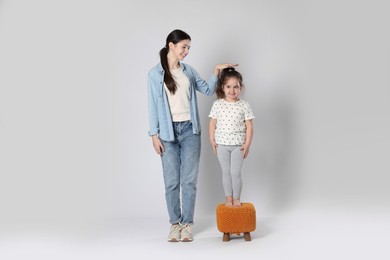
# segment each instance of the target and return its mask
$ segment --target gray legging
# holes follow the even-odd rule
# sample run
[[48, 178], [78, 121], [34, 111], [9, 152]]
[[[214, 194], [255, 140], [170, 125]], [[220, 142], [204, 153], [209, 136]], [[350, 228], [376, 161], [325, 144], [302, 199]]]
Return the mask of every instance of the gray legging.
[[225, 196], [233, 196], [234, 200], [240, 198], [242, 186], [242, 168], [244, 160], [240, 145], [222, 145], [218, 144], [217, 149], [217, 155], [222, 171], [222, 177]]

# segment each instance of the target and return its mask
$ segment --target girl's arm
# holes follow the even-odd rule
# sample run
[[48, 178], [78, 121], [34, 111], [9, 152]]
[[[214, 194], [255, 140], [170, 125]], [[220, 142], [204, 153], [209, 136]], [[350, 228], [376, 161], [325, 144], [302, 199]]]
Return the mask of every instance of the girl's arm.
[[252, 142], [253, 136], [253, 123], [251, 119], [245, 121], [246, 127], [246, 136], [244, 145], [241, 147], [241, 151], [243, 151], [243, 157], [246, 159], [249, 153], [249, 149]]
[[217, 144], [215, 140], [215, 132], [217, 121], [218, 120], [214, 118], [210, 118], [209, 127], [209, 139], [212, 147], [215, 154], [217, 153]]

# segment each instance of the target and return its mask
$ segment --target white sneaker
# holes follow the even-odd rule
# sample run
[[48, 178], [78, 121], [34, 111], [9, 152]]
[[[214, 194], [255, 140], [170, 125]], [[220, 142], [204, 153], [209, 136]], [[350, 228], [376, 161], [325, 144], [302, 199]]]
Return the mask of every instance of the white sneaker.
[[171, 242], [179, 242], [181, 237], [181, 228], [180, 224], [173, 224], [170, 229], [170, 232], [168, 237], [168, 241]]
[[186, 224], [182, 226], [181, 231], [181, 241], [184, 242], [189, 242], [193, 241], [192, 233], [192, 229], [190, 224]]

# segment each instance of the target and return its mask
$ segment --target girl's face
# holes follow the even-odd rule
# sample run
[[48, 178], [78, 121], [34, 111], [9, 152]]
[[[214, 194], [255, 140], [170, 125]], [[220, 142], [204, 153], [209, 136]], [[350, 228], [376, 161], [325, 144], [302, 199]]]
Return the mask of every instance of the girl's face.
[[175, 44], [174, 45], [171, 41], [169, 44], [170, 52], [172, 52], [173, 56], [174, 57], [178, 60], [182, 61], [188, 54], [190, 49], [191, 41], [187, 39], [185, 40], [183, 40]]
[[225, 100], [230, 102], [238, 100], [241, 92], [241, 87], [238, 79], [234, 77], [231, 77], [224, 81], [223, 89], [225, 96]]

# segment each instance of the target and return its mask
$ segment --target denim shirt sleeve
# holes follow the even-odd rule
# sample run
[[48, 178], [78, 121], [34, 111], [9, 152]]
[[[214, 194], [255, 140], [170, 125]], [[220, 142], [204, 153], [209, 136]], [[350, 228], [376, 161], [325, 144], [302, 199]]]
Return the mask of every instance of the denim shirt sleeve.
[[153, 76], [152, 71], [148, 74], [147, 80], [148, 98], [149, 122], [150, 128], [148, 133], [150, 137], [151, 136], [152, 136], [159, 133], [159, 122], [158, 118], [157, 101], [157, 94], [155, 83], [156, 85], [156, 80]]
[[196, 90], [208, 96], [210, 96], [214, 94], [216, 90], [217, 83], [217, 79], [218, 79], [213, 73], [211, 74], [208, 81], [206, 82], [199, 74], [196, 70], [187, 64], [185, 64], [189, 71], [192, 75], [195, 83], [195, 86]]

